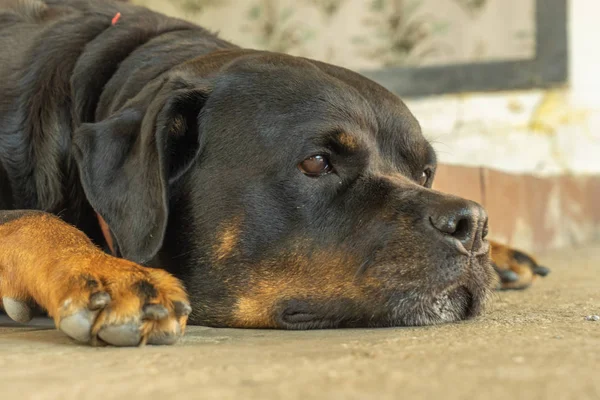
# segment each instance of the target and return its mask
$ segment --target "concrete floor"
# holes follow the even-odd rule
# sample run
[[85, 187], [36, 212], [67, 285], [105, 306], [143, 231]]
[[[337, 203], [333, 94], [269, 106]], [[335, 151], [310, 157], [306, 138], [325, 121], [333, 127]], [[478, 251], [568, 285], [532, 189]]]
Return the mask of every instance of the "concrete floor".
[[499, 293], [485, 316], [470, 322], [433, 327], [366, 330], [337, 330], [300, 332], [212, 329], [192, 326], [183, 341], [176, 346], [120, 349], [112, 348], [94, 348], [77, 345], [61, 334], [38, 321], [35, 326], [17, 327], [0, 319], [0, 398], [4, 400], [21, 399], [170, 399], [174, 398], [301, 399], [403, 399], [420, 398], [441, 399], [502, 398], [525, 399], [600, 399], [600, 322], [586, 321], [585, 316], [600, 313], [600, 246], [548, 254], [540, 259], [554, 270], [551, 274], [528, 291]]

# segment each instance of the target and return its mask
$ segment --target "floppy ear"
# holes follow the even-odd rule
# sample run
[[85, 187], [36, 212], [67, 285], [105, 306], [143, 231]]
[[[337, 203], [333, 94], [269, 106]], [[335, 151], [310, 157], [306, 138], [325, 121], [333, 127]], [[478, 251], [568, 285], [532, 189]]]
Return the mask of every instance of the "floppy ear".
[[162, 245], [167, 224], [169, 185], [178, 179], [193, 165], [200, 151], [199, 115], [209, 93], [208, 86], [202, 82], [189, 82], [179, 76], [140, 93], [121, 110], [107, 119], [96, 123], [84, 124], [74, 133], [75, 158], [78, 164], [81, 182], [88, 200], [97, 213], [105, 220], [115, 238], [122, 256], [138, 263], [145, 263], [154, 257]]

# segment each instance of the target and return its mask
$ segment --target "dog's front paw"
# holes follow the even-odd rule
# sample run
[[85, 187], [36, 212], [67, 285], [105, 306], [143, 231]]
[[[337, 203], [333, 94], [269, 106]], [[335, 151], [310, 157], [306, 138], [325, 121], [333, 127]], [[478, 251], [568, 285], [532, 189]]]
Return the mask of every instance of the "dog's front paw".
[[184, 290], [176, 279], [162, 270], [144, 268], [124, 260], [106, 257], [108, 264], [88, 269], [86, 273], [71, 279], [54, 310], [49, 310], [60, 330], [75, 340], [95, 345], [103, 343], [118, 346], [134, 346], [146, 344], [174, 344], [183, 333], [191, 308]]
[[504, 290], [511, 289], [524, 289], [530, 286], [537, 276], [545, 277], [550, 272], [549, 268], [539, 265], [533, 257], [518, 250], [510, 248], [495, 242], [490, 242], [491, 246], [491, 254], [492, 264], [499, 277], [498, 289]]
[[49, 214], [25, 211], [5, 216], [4, 224], [0, 224], [0, 236], [3, 240], [0, 250], [0, 297], [7, 314], [16, 321], [25, 323], [31, 319], [32, 313], [29, 305], [35, 303], [47, 311], [59, 329], [77, 341], [94, 344], [103, 343], [119, 346], [133, 346], [143, 344], [172, 344], [183, 334], [191, 308], [186, 294], [180, 282], [174, 277], [163, 270], [147, 268], [126, 260], [113, 257], [102, 252], [80, 231]]

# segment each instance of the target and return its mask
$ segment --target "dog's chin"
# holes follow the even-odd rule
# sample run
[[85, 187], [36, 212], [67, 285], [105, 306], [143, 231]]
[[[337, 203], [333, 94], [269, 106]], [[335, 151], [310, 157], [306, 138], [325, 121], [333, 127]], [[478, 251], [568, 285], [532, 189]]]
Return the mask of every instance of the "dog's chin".
[[395, 303], [390, 314], [389, 321], [389, 326], [417, 326], [432, 325], [453, 322], [470, 319], [475, 317], [481, 314], [487, 295], [485, 291], [473, 290], [463, 285], [447, 289], [437, 294], [411, 293], [404, 296], [400, 299], [392, 299], [390, 303]]
[[388, 304], [390, 311], [389, 321], [391, 326], [415, 326], [432, 325], [460, 321], [475, 318], [483, 312], [492, 292], [491, 290], [494, 282], [494, 275], [488, 258], [482, 257], [477, 264], [472, 265], [476, 272], [472, 272], [455, 283], [436, 288], [416, 288], [398, 293], [389, 298]]
[[278, 326], [284, 329], [298, 330], [315, 329], [350, 328], [366, 328], [433, 325], [466, 320], [477, 316], [482, 312], [487, 296], [487, 290], [473, 290], [465, 285], [459, 285], [443, 290], [436, 294], [413, 291], [394, 294], [388, 301], [383, 310], [376, 311], [368, 316], [364, 315], [337, 313], [328, 313], [326, 318], [322, 313], [307, 309], [296, 309], [288, 308], [284, 313], [280, 314]]
[[265, 311], [260, 314], [242, 314], [242, 323], [235, 314], [228, 325], [212, 325], [244, 328], [272, 328], [296, 330], [347, 328], [371, 328], [432, 325], [468, 320], [481, 314], [490, 296], [494, 281], [494, 274], [488, 259], [482, 258], [465, 273], [427, 279], [416, 280], [408, 284], [380, 277], [379, 285], [374, 285], [365, 289], [365, 295], [361, 297], [339, 297], [323, 298], [307, 295], [277, 299], [272, 303], [254, 309]]

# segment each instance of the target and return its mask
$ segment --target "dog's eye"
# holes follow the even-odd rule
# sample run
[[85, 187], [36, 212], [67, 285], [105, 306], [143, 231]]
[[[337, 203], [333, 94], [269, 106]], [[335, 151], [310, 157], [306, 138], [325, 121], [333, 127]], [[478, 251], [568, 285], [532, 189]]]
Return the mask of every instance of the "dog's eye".
[[422, 186], [427, 186], [428, 182], [429, 183], [431, 176], [431, 170], [429, 169], [425, 169], [422, 173], [419, 179], [419, 184]]
[[317, 177], [328, 173], [332, 171], [332, 167], [328, 159], [324, 156], [320, 155], [316, 155], [308, 158], [299, 164], [298, 168], [306, 175], [312, 177]]

